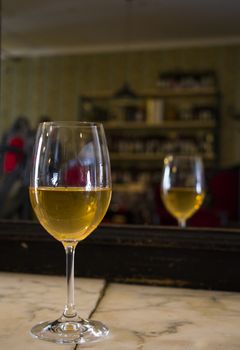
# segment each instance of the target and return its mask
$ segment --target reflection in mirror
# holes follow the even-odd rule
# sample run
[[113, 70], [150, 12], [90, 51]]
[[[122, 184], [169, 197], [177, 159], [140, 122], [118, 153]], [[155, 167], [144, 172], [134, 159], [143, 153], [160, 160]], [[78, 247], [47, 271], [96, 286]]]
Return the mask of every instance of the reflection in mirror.
[[[120, 224], [148, 224], [177, 225], [165, 209], [159, 194], [164, 155], [173, 154], [200, 155], [203, 159], [206, 176], [206, 195], [203, 205], [189, 221], [189, 226], [239, 227], [240, 219], [239, 192], [240, 132], [240, 30], [238, 23], [240, 3], [234, 1], [218, 1], [216, 17], [216, 3], [204, 1], [198, 4], [174, 0], [171, 5], [153, 1], [143, 1], [131, 0], [131, 16], [126, 10], [126, 0], [115, 2], [94, 0], [90, 1], [30, 1], [2, 0], [1, 104], [0, 133], [1, 140], [0, 157], [0, 199], [1, 205], [0, 218], [15, 219], [34, 219], [28, 200], [29, 170], [31, 163], [31, 154], [38, 122], [52, 120], [77, 120], [100, 121], [104, 123], [110, 152], [114, 185], [112, 202], [105, 221]], [[136, 96], [129, 97], [116, 97], [115, 93], [122, 87], [126, 77], [126, 54], [128, 81]], [[125, 28], [131, 17], [131, 25]]]

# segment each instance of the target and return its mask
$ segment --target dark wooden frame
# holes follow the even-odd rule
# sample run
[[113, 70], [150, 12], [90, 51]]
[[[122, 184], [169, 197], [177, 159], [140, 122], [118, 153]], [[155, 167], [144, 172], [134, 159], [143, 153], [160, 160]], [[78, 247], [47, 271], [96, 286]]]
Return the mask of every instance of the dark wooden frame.
[[[233, 291], [240, 291], [239, 267], [240, 263], [240, 230], [228, 229], [197, 229], [191, 228], [183, 229], [167, 227], [101, 225], [97, 228], [96, 232], [78, 245], [76, 252], [75, 272], [77, 276], [104, 278], [110, 281], [139, 283], [180, 287], [209, 289]], [[0, 271], [63, 275], [65, 271], [65, 254], [62, 245], [50, 236], [37, 222], [16, 222], [0, 221]]]

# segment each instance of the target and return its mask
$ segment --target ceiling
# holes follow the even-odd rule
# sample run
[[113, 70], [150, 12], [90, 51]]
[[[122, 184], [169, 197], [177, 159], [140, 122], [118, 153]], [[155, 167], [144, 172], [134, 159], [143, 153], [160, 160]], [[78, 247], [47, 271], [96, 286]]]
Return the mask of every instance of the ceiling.
[[40, 0], [2, 0], [2, 52], [6, 55], [37, 55], [71, 53], [113, 51], [131, 49], [145, 49], [197, 45], [240, 44], [240, 1], [236, 0]]

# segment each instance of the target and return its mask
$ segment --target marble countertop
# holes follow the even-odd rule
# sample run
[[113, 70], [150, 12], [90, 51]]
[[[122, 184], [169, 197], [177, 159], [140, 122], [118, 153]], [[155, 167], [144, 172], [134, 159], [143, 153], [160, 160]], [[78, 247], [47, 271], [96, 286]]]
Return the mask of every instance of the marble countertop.
[[62, 348], [74, 350], [82, 348], [86, 349], [109, 350], [218, 350], [240, 350], [240, 293], [196, 290], [108, 283], [103, 280], [80, 278], [76, 278], [75, 283], [76, 290], [75, 297], [80, 316], [85, 317], [92, 315], [93, 319], [100, 320], [110, 328], [110, 334], [105, 340], [92, 344], [72, 346], [66, 345], [57, 345], [32, 338], [29, 334], [30, 328], [38, 322], [56, 318], [61, 314], [65, 300], [65, 281], [63, 277], [0, 273], [0, 350], [57, 349]]

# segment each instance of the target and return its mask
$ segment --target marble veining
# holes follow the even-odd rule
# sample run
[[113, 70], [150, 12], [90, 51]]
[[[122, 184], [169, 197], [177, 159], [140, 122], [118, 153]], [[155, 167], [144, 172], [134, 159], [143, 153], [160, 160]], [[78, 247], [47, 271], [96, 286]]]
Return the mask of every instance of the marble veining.
[[[240, 294], [223, 292], [144, 286], [115, 284], [111, 284], [107, 290], [105, 296], [93, 317], [102, 318], [112, 331], [111, 337], [111, 342], [99, 344], [98, 349], [109, 349], [160, 350], [240, 350]], [[121, 334], [125, 334], [120, 346], [119, 341]]]
[[240, 350], [240, 293], [183, 289], [110, 283], [106, 285], [104, 280], [76, 278], [76, 302], [80, 315], [85, 318], [92, 314], [92, 319], [96, 319], [105, 323], [110, 329], [110, 334], [106, 340], [92, 344], [73, 346], [63, 346], [32, 339], [29, 334], [30, 327], [40, 321], [58, 317], [62, 311], [66, 295], [65, 277], [29, 275], [5, 273], [0, 273], [0, 349], [23, 350], [34, 349], [39, 350], [63, 348], [69, 350], [92, 349], [103, 350]]
[[[0, 350], [5, 350], [9, 349], [13, 350], [42, 349], [59, 349], [59, 345], [41, 341], [32, 338], [29, 333], [32, 326], [42, 321], [57, 319], [61, 315], [66, 299], [66, 282], [64, 277], [28, 275], [9, 273], [0, 273]], [[76, 279], [75, 283], [76, 287], [75, 297], [77, 308], [81, 317], [85, 318], [89, 316], [90, 312], [94, 309], [105, 283], [103, 280], [89, 279]], [[63, 346], [67, 349], [74, 349], [75, 346]]]

